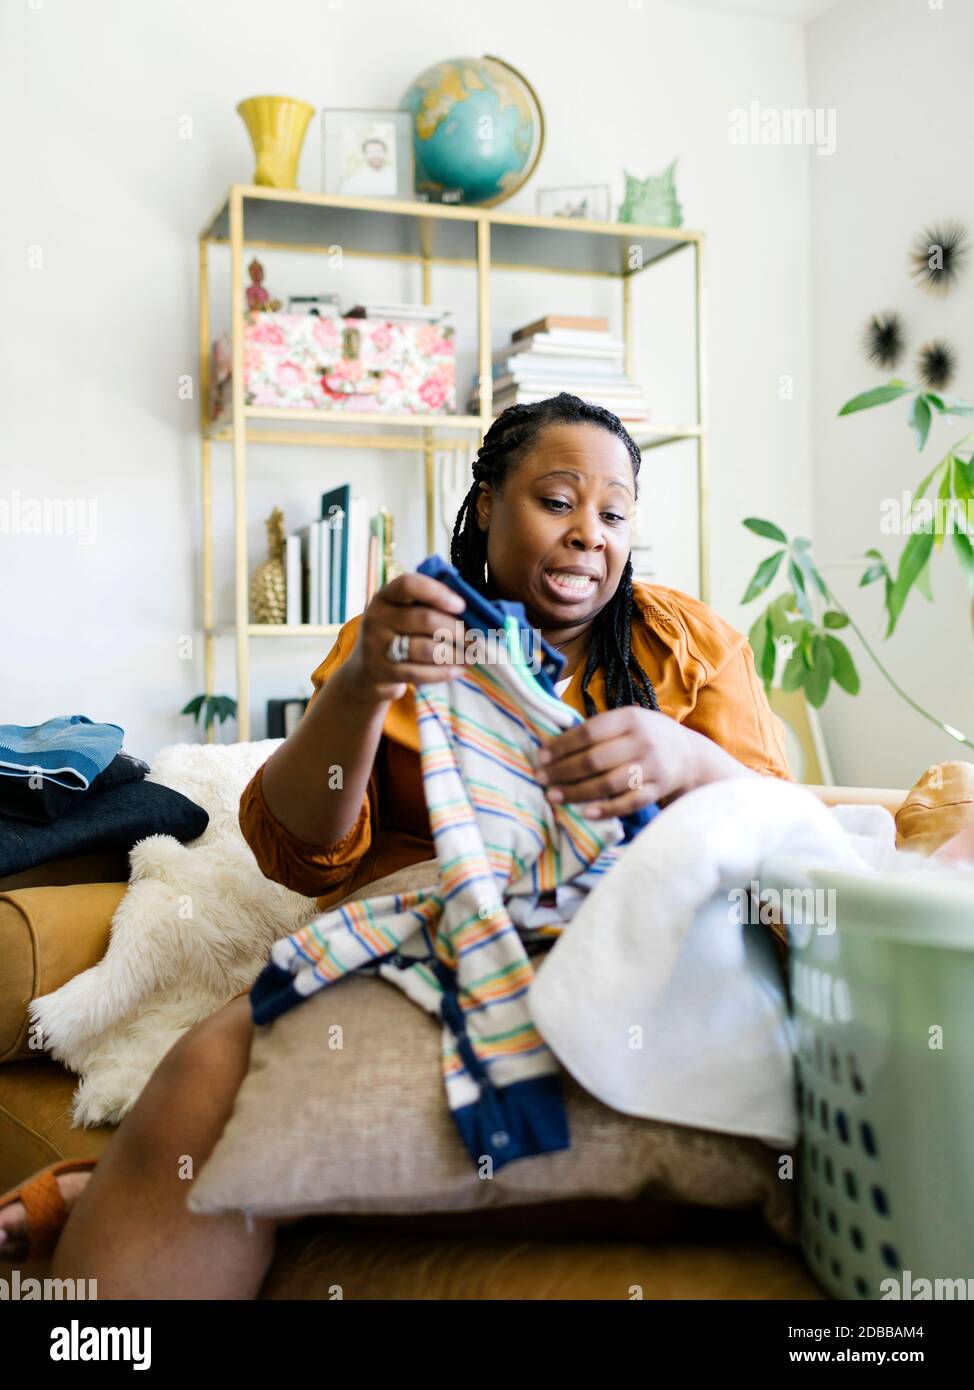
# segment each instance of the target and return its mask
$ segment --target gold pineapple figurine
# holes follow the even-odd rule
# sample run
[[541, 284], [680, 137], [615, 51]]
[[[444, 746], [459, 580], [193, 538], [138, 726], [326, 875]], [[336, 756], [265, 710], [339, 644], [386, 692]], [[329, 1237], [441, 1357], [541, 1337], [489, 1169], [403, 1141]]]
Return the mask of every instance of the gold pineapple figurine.
[[269, 558], [253, 574], [250, 590], [251, 619], [254, 623], [267, 624], [284, 624], [286, 620], [286, 588], [284, 514], [276, 506], [266, 521]]

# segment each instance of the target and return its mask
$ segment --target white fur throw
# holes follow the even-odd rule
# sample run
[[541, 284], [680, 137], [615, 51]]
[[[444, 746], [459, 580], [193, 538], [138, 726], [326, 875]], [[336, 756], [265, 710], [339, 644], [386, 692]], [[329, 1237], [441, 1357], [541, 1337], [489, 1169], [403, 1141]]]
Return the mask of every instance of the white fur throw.
[[206, 832], [186, 846], [167, 835], [151, 835], [132, 847], [130, 884], [113, 917], [109, 947], [103, 960], [59, 989], [34, 1001], [30, 1011], [50, 1054], [80, 1076], [72, 1111], [76, 1124], [117, 1123], [132, 1106], [161, 1058], [188, 1028], [207, 1017], [253, 983], [273, 941], [298, 929], [317, 913], [316, 902], [269, 881], [261, 873], [238, 825], [239, 797], [253, 774], [279, 745], [280, 739], [233, 745], [176, 745], [160, 750], [148, 779], [181, 792], [206, 810], [210, 818]]

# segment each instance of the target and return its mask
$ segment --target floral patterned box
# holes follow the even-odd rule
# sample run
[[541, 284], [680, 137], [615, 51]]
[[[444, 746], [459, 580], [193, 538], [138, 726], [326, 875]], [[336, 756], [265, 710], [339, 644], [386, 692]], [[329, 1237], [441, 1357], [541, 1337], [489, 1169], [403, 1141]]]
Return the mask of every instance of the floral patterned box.
[[[266, 312], [245, 315], [244, 330], [245, 398], [247, 405], [327, 410], [438, 414], [455, 411], [455, 331], [448, 325]], [[214, 342], [211, 413], [214, 419], [231, 405], [231, 351], [229, 334]]]

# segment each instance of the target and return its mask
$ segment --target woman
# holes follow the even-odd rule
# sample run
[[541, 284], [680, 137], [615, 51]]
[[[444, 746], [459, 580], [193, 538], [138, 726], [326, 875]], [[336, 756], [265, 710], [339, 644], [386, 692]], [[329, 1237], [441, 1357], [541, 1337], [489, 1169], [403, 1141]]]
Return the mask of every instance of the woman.
[[[559, 694], [588, 719], [549, 742], [541, 774], [549, 800], [576, 803], [591, 817], [622, 815], [654, 801], [663, 803], [714, 780], [763, 774], [789, 778], [779, 724], [766, 703], [746, 640], [701, 603], [675, 591], [633, 581], [629, 549], [641, 454], [615, 415], [565, 393], [535, 405], [510, 407], [493, 423], [474, 462], [474, 481], [457, 518], [450, 557], [465, 578], [488, 596], [521, 600], [531, 624], [567, 658]], [[344, 625], [331, 653], [314, 674], [315, 694], [299, 726], [258, 772], [241, 798], [241, 826], [265, 875], [328, 906], [380, 876], [434, 855], [419, 773], [418, 735], [410, 686], [450, 680], [462, 669], [462, 601], [447, 587], [423, 575], [403, 574], [379, 591], [362, 614]], [[57, 1179], [71, 1213], [53, 1255], [53, 1277], [97, 1277], [100, 1297], [255, 1297], [273, 1254], [276, 1222], [261, 1220], [246, 1229], [241, 1216], [197, 1217], [186, 1209], [185, 1157], [198, 1172], [222, 1131], [248, 1064], [252, 1024], [246, 994], [192, 1029], [166, 1055], [91, 1174], [74, 1172]], [[23, 1202], [0, 1209], [0, 1226], [21, 1234], [26, 1224]]]

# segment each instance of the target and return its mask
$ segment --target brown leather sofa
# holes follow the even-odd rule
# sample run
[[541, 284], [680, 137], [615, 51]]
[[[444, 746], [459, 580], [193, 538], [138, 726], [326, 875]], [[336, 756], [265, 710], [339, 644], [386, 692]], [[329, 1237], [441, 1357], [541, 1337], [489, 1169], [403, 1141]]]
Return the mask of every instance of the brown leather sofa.
[[[459, 1216], [313, 1218], [283, 1230], [261, 1297], [272, 1299], [328, 1299], [337, 1285], [345, 1298], [412, 1299], [619, 1299], [816, 1299], [824, 1296], [806, 1270], [799, 1251], [776, 1240], [762, 1228], [758, 1214], [659, 1203], [587, 1202], [564, 1203]], [[55, 989], [98, 961], [107, 947], [111, 917], [126, 888], [126, 859], [104, 857], [58, 862], [0, 883], [0, 1193], [56, 1159], [98, 1155], [112, 1136], [110, 1126], [86, 1131], [73, 1126], [69, 1110], [76, 1078], [31, 1045], [26, 1012], [30, 999]], [[895, 813], [904, 793], [858, 789], [815, 788], [826, 802], [879, 802]]]

